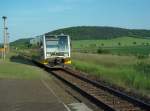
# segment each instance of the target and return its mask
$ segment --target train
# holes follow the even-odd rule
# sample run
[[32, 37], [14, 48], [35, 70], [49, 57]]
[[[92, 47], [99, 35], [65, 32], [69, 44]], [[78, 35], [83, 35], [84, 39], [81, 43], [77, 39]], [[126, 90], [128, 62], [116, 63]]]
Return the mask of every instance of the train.
[[38, 36], [30, 40], [30, 42], [32, 49], [31, 47], [30, 54], [32, 55], [32, 59], [36, 61], [37, 61], [42, 64], [46, 64], [52, 67], [62, 66], [66, 65], [71, 64], [71, 43], [70, 36], [68, 35], [63, 35], [65, 34], [56, 35], [44, 34], [39, 36]]

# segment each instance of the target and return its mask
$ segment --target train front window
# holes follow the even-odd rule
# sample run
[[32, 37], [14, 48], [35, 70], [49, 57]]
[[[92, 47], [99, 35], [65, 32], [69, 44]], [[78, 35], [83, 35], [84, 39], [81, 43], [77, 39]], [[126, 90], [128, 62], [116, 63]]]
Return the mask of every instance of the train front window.
[[47, 52], [57, 52], [58, 50], [58, 39], [50, 39], [52, 40], [47, 40], [46, 42]]
[[50, 36], [51, 37], [47, 36], [46, 39], [46, 50], [47, 56], [69, 56], [69, 49], [68, 40], [68, 36], [52, 36], [54, 37]]
[[68, 37], [66, 36], [58, 36], [59, 40], [58, 43], [58, 47], [60, 52], [68, 52]]

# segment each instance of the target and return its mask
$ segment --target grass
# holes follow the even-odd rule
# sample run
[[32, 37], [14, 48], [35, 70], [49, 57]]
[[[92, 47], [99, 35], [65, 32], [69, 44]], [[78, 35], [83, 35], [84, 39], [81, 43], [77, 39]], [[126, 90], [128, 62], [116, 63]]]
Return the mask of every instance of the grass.
[[148, 55], [150, 52], [150, 39], [145, 39], [129, 37], [119, 37], [121, 38], [117, 38], [106, 40], [80, 40], [74, 41], [73, 40], [72, 45], [73, 43], [72, 48], [74, 52], [95, 53], [99, 52], [100, 53], [109, 53], [123, 55], [137, 55], [141, 54], [144, 55]]
[[[135, 38], [131, 37], [119, 37], [121, 38], [117, 38], [105, 40], [80, 40], [72, 41], [73, 47], [73, 48], [77, 49], [75, 48], [86, 48], [90, 47], [88, 48], [103, 47], [110, 47], [125, 46], [137, 46], [146, 45], [150, 45], [150, 39]], [[119, 42], [120, 44], [120, 45], [118, 44]]]
[[37, 67], [35, 66], [33, 66], [33, 64], [27, 61], [25, 61], [19, 58], [17, 59], [13, 59], [12, 61], [11, 57], [15, 55], [11, 53], [9, 56], [8, 55], [5, 61], [1, 59], [0, 60], [0, 79], [37, 79], [46, 78], [44, 74], [45, 72]]
[[[148, 59], [140, 60], [132, 56], [126, 56], [108, 55], [89, 54], [77, 53], [73, 53], [73, 66], [78, 69], [88, 73], [97, 77], [100, 79], [105, 81], [111, 84], [117, 85], [117, 86], [125, 88], [127, 90], [134, 90], [143, 95], [148, 95], [150, 98], [150, 71], [144, 72], [145, 69], [144, 68], [148, 66], [147, 70], [148, 69], [150, 64], [149, 65], [150, 60]], [[142, 69], [138, 63], [140, 63], [144, 64]], [[147, 66], [144, 66], [145, 65]]]
[[113, 54], [128, 55], [149, 55], [150, 53], [150, 46], [127, 46], [125, 47], [117, 47], [103, 48], [103, 50], [108, 50], [106, 51]]

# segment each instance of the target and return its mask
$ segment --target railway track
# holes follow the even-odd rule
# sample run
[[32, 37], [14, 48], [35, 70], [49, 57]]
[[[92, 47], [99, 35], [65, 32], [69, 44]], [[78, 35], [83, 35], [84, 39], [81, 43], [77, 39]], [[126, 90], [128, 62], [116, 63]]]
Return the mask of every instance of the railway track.
[[148, 111], [150, 107], [146, 104], [140, 101], [136, 100], [132, 98], [132, 101], [130, 97], [126, 95], [126, 98], [125, 95], [120, 96], [121, 94], [118, 95], [118, 93], [116, 94], [114, 94], [114, 92], [104, 88], [99, 86], [99, 84], [96, 85], [92, 83], [87, 79], [78, 75], [79, 74], [75, 74], [69, 70], [65, 69], [60, 69], [52, 71], [53, 74], [62, 80], [69, 84], [73, 87], [77, 89], [79, 91], [85, 96], [96, 104], [104, 109], [104, 110], [109, 111]]
[[53, 70], [47, 65], [43, 65], [34, 61], [32, 61], [41, 67], [45, 68], [48, 72], [50, 72], [55, 76], [72, 87], [73, 88], [78, 91], [84, 96], [94, 103], [95, 104], [101, 108], [107, 111], [150, 111], [150, 105], [143, 102], [139, 100], [125, 94], [121, 92], [115, 90], [109, 87], [105, 86], [104, 85], [97, 82], [89, 79], [81, 75], [81, 74], [70, 69], [62, 68], [58, 68], [54, 70]]

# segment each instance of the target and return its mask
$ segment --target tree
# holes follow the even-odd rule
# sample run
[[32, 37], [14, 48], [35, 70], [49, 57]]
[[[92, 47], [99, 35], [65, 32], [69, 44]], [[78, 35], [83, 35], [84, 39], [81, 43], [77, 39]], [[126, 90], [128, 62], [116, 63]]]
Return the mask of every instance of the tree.
[[146, 43], [147, 47], [149, 44], [150, 43]]
[[136, 45], [136, 42], [134, 40], [133, 44]]
[[121, 44], [122, 43], [118, 42], [118, 45], [121, 46]]

